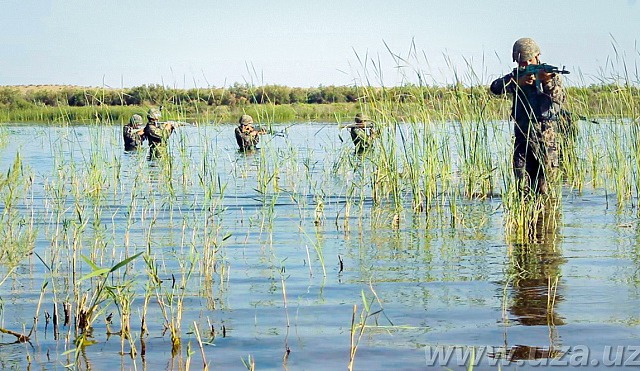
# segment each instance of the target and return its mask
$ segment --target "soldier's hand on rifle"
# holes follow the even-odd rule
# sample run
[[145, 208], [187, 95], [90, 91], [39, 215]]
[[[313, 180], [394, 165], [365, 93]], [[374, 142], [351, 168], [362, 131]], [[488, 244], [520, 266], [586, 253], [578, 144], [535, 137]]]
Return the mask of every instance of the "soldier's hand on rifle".
[[373, 140], [373, 138], [377, 138], [379, 135], [379, 131], [377, 129], [373, 128], [371, 128], [370, 131], [370, 136]]
[[552, 79], [555, 75], [555, 73], [549, 73], [543, 70], [540, 70], [538, 73], [537, 78], [542, 82], [547, 82]]

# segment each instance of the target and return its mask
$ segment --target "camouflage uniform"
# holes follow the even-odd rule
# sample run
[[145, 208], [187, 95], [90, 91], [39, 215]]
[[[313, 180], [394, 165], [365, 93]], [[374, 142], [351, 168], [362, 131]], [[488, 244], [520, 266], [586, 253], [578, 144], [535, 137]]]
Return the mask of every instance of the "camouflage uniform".
[[[492, 82], [490, 89], [492, 93], [497, 95], [510, 94], [512, 98], [511, 116], [515, 122], [514, 127], [515, 140], [514, 144], [513, 161], [514, 174], [523, 192], [533, 191], [539, 194], [546, 194], [548, 190], [548, 182], [554, 178], [558, 168], [557, 124], [561, 114], [565, 96], [560, 75], [555, 74], [546, 82], [540, 81], [539, 88], [534, 84], [517, 84], [516, 70]], [[516, 46], [519, 41], [514, 46], [514, 61], [521, 61], [529, 55], [519, 56], [516, 52]]]
[[363, 154], [366, 150], [372, 146], [373, 140], [375, 137], [375, 132], [371, 125], [372, 122], [365, 116], [358, 112], [354, 120], [355, 124], [350, 125], [350, 134], [355, 147], [355, 154]]
[[144, 134], [149, 143], [150, 150], [149, 155], [151, 157], [159, 157], [164, 152], [166, 152], [167, 142], [169, 137], [173, 131], [173, 126], [164, 127], [159, 125], [158, 121], [161, 116], [159, 111], [155, 109], [151, 109], [147, 116], [148, 122], [144, 129]]
[[253, 120], [251, 116], [247, 115], [242, 115], [239, 120], [239, 126], [235, 128], [235, 137], [240, 150], [243, 151], [249, 151], [254, 150], [259, 142], [259, 136], [260, 132], [253, 127]]
[[129, 123], [123, 127], [123, 131], [124, 147], [125, 151], [132, 151], [136, 150], [141, 147], [142, 143], [147, 137], [140, 131], [143, 130], [142, 122], [142, 118], [139, 114], [134, 114], [130, 119]]

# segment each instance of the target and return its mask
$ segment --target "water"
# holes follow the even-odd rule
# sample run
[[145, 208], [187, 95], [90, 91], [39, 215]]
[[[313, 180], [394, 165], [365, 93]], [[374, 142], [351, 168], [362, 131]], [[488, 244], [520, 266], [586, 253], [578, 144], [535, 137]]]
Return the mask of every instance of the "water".
[[[147, 160], [145, 152], [123, 154], [119, 126], [46, 126], [14, 124], [2, 127], [1, 170], [5, 177], [19, 152], [30, 190], [18, 198], [14, 220], [32, 221], [37, 232], [33, 250], [0, 287], [3, 328], [28, 333], [37, 317], [38, 321], [30, 343], [14, 344], [14, 335], [1, 336], [0, 367], [57, 369], [74, 362], [79, 368], [166, 369], [202, 368], [203, 359], [194, 331], [196, 324], [204, 342], [204, 356], [212, 369], [243, 369], [250, 358], [259, 369], [344, 369], [349, 363], [352, 315], [357, 304], [355, 369], [443, 369], [466, 369], [465, 363], [476, 362], [475, 369], [521, 368], [552, 364], [583, 365], [598, 368], [609, 362], [637, 366], [639, 283], [638, 224], [633, 211], [612, 209], [612, 197], [599, 189], [586, 189], [580, 194], [566, 188], [558, 224], [541, 243], [515, 244], [506, 239], [501, 199], [444, 201], [439, 212], [414, 214], [407, 199], [399, 219], [388, 201], [376, 207], [370, 187], [373, 174], [367, 159], [356, 159], [347, 133], [330, 124], [298, 124], [288, 129], [288, 137], [263, 137], [260, 151], [248, 155], [237, 151], [231, 126], [179, 127], [171, 139], [171, 168], [162, 160]], [[112, 314], [111, 331], [120, 330], [120, 306], [107, 296], [92, 327], [95, 344], [84, 348], [75, 361], [74, 320], [55, 335], [44, 314], [52, 315], [55, 302], [62, 317], [62, 303], [70, 302], [75, 316], [78, 296], [93, 297], [98, 279], [79, 279], [92, 271], [82, 256], [99, 266], [108, 268], [140, 251], [151, 260], [163, 284], [153, 287], [149, 267], [141, 257], [115, 272], [106, 284], [131, 296], [131, 333], [138, 355], [121, 354], [121, 336], [106, 334], [105, 316]], [[182, 297], [181, 348], [174, 355], [165, 320], [177, 317], [177, 297]], [[369, 309], [362, 337], [357, 337], [363, 311]], [[495, 136], [508, 136], [508, 126], [498, 125]], [[144, 314], [148, 331], [140, 339], [140, 325]], [[457, 203], [456, 224], [447, 202]], [[10, 270], [3, 254], [2, 279]], [[493, 150], [498, 157], [507, 151], [505, 147]], [[132, 349], [125, 340], [124, 353]]]

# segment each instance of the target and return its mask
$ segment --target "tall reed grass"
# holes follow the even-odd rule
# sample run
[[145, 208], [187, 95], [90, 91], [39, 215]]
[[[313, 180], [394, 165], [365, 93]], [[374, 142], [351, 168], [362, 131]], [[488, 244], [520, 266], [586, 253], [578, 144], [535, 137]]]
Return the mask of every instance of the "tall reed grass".
[[[503, 213], [505, 239], [523, 244], [539, 243], [541, 231], [562, 225], [562, 203], [568, 195], [587, 191], [606, 194], [617, 209], [637, 209], [640, 189], [640, 100], [637, 75], [603, 76], [603, 87], [569, 89], [568, 110], [591, 120], [577, 119], [575, 135], [561, 140], [561, 179], [546, 197], [520, 194], [514, 178], [511, 159], [513, 144], [508, 101], [490, 96], [482, 74], [467, 68], [447, 89], [432, 89], [424, 83], [429, 73], [420, 68], [428, 63], [413, 49], [405, 58], [394, 54], [398, 64], [412, 66], [409, 72], [420, 77], [418, 85], [408, 84], [401, 94], [383, 85], [379, 66], [361, 57], [357, 104], [325, 105], [245, 105], [240, 112], [227, 107], [211, 107], [193, 112], [185, 105], [168, 106], [166, 117], [208, 124], [209, 132], [200, 125], [187, 134], [176, 129], [165, 157], [148, 160], [142, 151], [126, 157], [119, 152], [120, 135], [112, 136], [93, 123], [123, 123], [141, 107], [45, 107], [11, 112], [4, 120], [52, 122], [59, 133], [47, 137], [53, 165], [43, 177], [43, 210], [35, 210], [31, 199], [34, 175], [18, 156], [0, 179], [0, 224], [2, 283], [33, 250], [38, 234], [47, 242], [37, 254], [45, 269], [43, 292], [51, 298], [55, 316], [69, 310], [75, 324], [55, 334], [75, 346], [76, 356], [94, 341], [91, 334], [97, 327], [120, 337], [120, 350], [134, 358], [144, 353], [149, 324], [156, 319], [167, 332], [174, 356], [182, 354], [184, 341], [190, 334], [182, 318], [190, 298], [204, 296], [211, 311], [223, 305], [235, 261], [228, 259], [228, 244], [256, 247], [273, 275], [282, 267], [275, 225], [285, 201], [291, 205], [290, 218], [299, 231], [300, 260], [309, 265], [311, 280], [318, 279], [312, 272], [322, 271], [321, 281], [331, 273], [330, 258], [324, 249], [327, 228], [348, 230], [368, 221], [372, 230], [387, 228], [399, 234], [412, 229], [483, 232], [490, 214]], [[321, 144], [323, 161], [316, 160], [320, 155], [288, 138], [274, 139], [263, 137], [260, 151], [231, 158], [222, 156], [217, 135], [245, 112], [269, 127], [291, 120], [332, 120], [339, 124], [361, 111], [372, 118], [379, 133], [373, 148], [361, 155], [355, 155], [348, 134], [340, 133], [341, 142]], [[353, 368], [359, 343], [376, 313], [369, 308], [374, 301], [363, 296], [363, 311], [353, 307], [348, 368]], [[229, 196], [238, 185], [255, 191], [248, 206], [227, 219]], [[75, 123], [89, 124], [88, 138], [80, 138]], [[244, 235], [233, 238], [229, 230], [241, 224]], [[280, 270], [281, 288], [286, 307], [285, 276]], [[248, 369], [256, 367], [254, 357], [243, 361]], [[149, 311], [162, 314], [160, 319], [148, 318]], [[0, 144], [10, 135], [0, 131]], [[218, 170], [224, 162], [229, 172]], [[194, 322], [194, 331], [204, 327]], [[594, 104], [593, 90], [599, 90]], [[189, 134], [198, 138], [189, 143]], [[201, 149], [197, 157], [193, 145]], [[125, 207], [113, 208], [111, 202]]]

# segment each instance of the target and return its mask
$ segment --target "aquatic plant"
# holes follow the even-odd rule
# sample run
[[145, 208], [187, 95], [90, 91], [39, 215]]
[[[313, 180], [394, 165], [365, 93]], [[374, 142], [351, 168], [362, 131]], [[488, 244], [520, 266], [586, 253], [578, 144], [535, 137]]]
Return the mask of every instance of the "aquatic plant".
[[[79, 354], [81, 348], [95, 343], [91, 340], [92, 334], [92, 326], [99, 314], [104, 313], [107, 308], [103, 305], [108, 298], [113, 299], [116, 303], [121, 311], [122, 317], [122, 329], [120, 335], [125, 339], [129, 334], [130, 328], [129, 324], [131, 293], [123, 294], [122, 288], [131, 284], [124, 275], [122, 283], [113, 285], [108, 284], [108, 280], [114, 272], [130, 263], [143, 253], [139, 253], [122, 260], [109, 268], [101, 268], [95, 264], [87, 257], [83, 255], [83, 260], [91, 267], [92, 271], [80, 278], [80, 282], [94, 278], [94, 277], [99, 279], [94, 289], [91, 290], [83, 295], [78, 305], [76, 324], [78, 332], [75, 342], [76, 348], [76, 360]], [[132, 355], [135, 355], [135, 350], [131, 349]]]
[[25, 215], [23, 208], [31, 203], [28, 198], [30, 189], [32, 185], [33, 177], [28, 168], [23, 165], [20, 154], [17, 153], [12, 165], [5, 176], [0, 177], [0, 199], [1, 203], [0, 226], [0, 264], [8, 268], [7, 276], [33, 249], [36, 236], [38, 231], [35, 227], [35, 216], [33, 212]]

